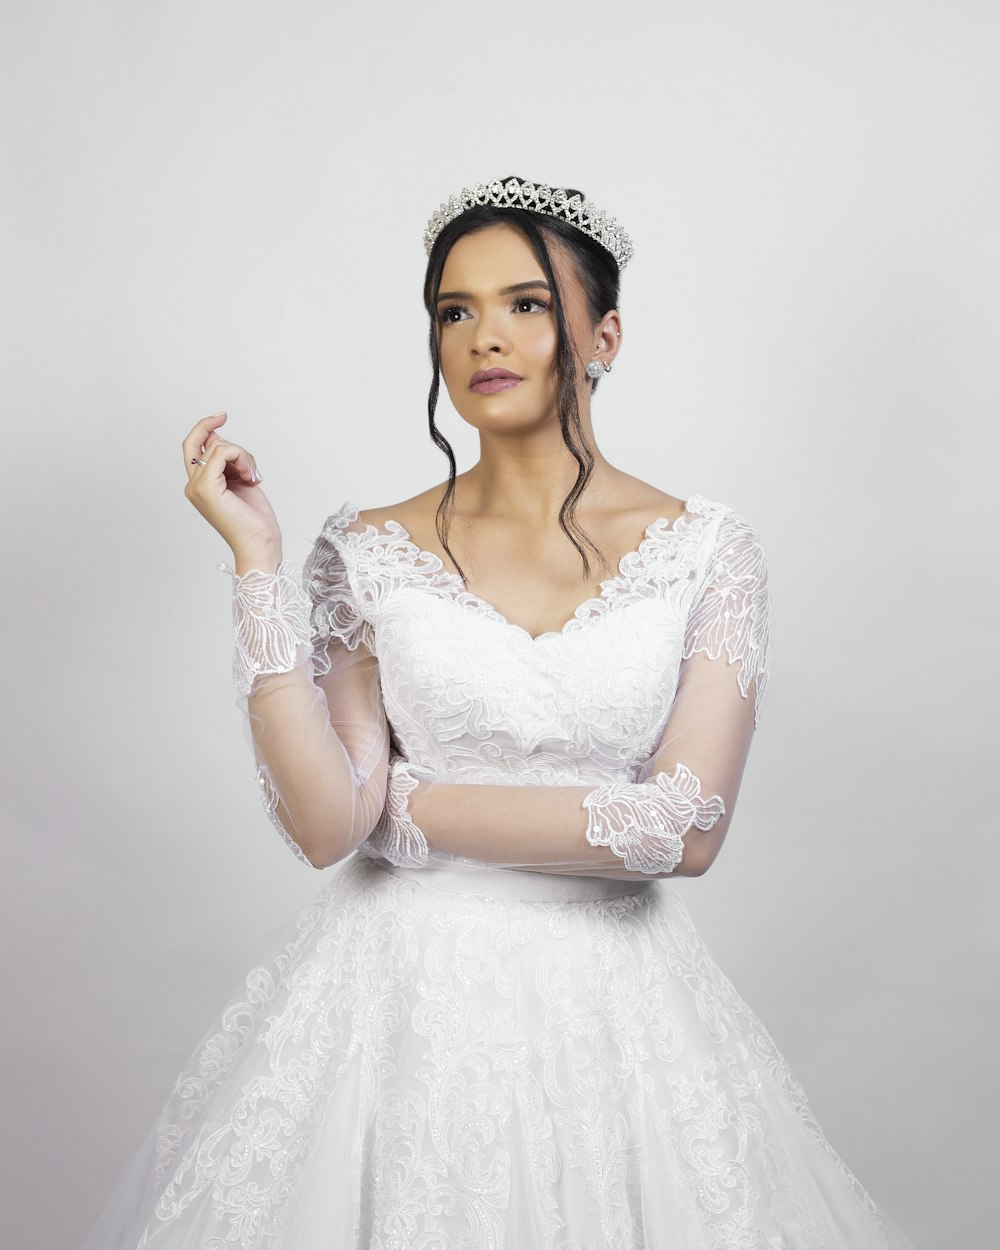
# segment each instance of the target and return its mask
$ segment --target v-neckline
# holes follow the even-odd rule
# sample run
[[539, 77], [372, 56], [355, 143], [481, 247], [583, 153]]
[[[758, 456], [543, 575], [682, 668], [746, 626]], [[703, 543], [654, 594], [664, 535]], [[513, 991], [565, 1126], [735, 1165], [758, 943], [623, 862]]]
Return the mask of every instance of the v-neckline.
[[[419, 562], [423, 567], [413, 570], [420, 574], [432, 577], [440, 584], [446, 583], [457, 591], [457, 601], [475, 608], [494, 621], [524, 638], [532, 646], [563, 637], [573, 628], [600, 611], [603, 605], [610, 602], [608, 592], [630, 578], [629, 565], [640, 562], [653, 543], [664, 536], [684, 533], [698, 519], [706, 515], [695, 506], [706, 501], [704, 496], [692, 492], [684, 502], [684, 508], [676, 518], [655, 517], [645, 528], [638, 544], [620, 557], [616, 573], [600, 582], [598, 592], [582, 601], [560, 628], [533, 635], [523, 626], [513, 622], [486, 599], [467, 588], [460, 574], [446, 568], [438, 553], [420, 547], [413, 541], [407, 528], [393, 518], [386, 518], [380, 526], [364, 521], [364, 531], [341, 530], [342, 535], [357, 539], [379, 537], [390, 539], [397, 549], [405, 550], [415, 566]], [[348, 500], [337, 515], [339, 528], [359, 519], [358, 508]]]

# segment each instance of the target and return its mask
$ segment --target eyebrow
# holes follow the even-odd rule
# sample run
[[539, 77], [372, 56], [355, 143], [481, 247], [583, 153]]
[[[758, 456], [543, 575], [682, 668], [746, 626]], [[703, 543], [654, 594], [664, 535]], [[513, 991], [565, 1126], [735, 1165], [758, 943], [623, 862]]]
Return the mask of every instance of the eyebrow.
[[[502, 295], [530, 289], [543, 289], [551, 292], [549, 284], [544, 280], [534, 280], [515, 284], [500, 289], [498, 294]], [[442, 292], [437, 296], [438, 301], [445, 299], [454, 299], [458, 298], [469, 299], [476, 298], [472, 293], [463, 291]]]

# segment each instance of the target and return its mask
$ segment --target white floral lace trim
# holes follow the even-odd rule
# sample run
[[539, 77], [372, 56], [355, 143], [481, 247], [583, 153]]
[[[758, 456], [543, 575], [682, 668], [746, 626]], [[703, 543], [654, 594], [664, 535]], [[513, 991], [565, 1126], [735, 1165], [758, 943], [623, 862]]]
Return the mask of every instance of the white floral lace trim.
[[299, 566], [290, 560], [282, 560], [275, 572], [253, 569], [239, 576], [229, 564], [219, 563], [218, 569], [229, 574], [233, 580], [232, 612], [235, 641], [233, 660], [233, 684], [242, 697], [250, 695], [257, 676], [291, 671], [309, 657], [312, 649], [309, 624], [310, 600], [303, 588]]
[[703, 590], [688, 615], [683, 654], [685, 658], [700, 650], [717, 660], [724, 651], [730, 664], [740, 662], [736, 677], [744, 698], [755, 678], [754, 719], [758, 724], [770, 671], [770, 603], [766, 556], [756, 531], [747, 519], [730, 507], [693, 492], [686, 501], [685, 511], [676, 519], [659, 518], [649, 525], [638, 547], [620, 558], [618, 575], [601, 582], [599, 593], [581, 603], [559, 631], [549, 631], [535, 637], [503, 616], [489, 602], [466, 590], [461, 576], [446, 569], [437, 554], [417, 547], [401, 523], [388, 519], [382, 529], [368, 522], [359, 532], [346, 528], [358, 520], [359, 510], [348, 501], [326, 521], [321, 536], [357, 557], [366, 555], [375, 568], [357, 579], [361, 594], [354, 596], [342, 559], [327, 558], [337, 570], [331, 586], [331, 617], [349, 639], [362, 632], [374, 651], [371, 624], [362, 613], [367, 599], [374, 608], [384, 593], [386, 569], [399, 583], [419, 579], [432, 591], [440, 593], [510, 629], [530, 644], [553, 640], [583, 627], [586, 623], [629, 604], [661, 595], [665, 586], [698, 578], [703, 554], [699, 540], [710, 522], [717, 521], [713, 553]]
[[700, 779], [679, 761], [671, 776], [662, 771], [643, 783], [615, 780], [590, 792], [581, 803], [588, 812], [587, 841], [593, 846], [608, 846], [629, 870], [647, 874], [672, 872], [682, 860], [685, 847], [684, 836], [693, 826], [705, 831], [712, 827], [725, 811], [724, 799], [718, 795], [702, 798]]
[[348, 578], [343, 555], [331, 539], [330, 532], [336, 530], [338, 525], [346, 525], [353, 517], [342, 509], [327, 520], [303, 567], [303, 580], [312, 601], [311, 625], [314, 648], [314, 671], [318, 676], [328, 671], [331, 666], [325, 650], [331, 638], [336, 638], [354, 652], [361, 643], [374, 652], [374, 634], [371, 624], [361, 612]]
[[[369, 522], [358, 532], [346, 528], [359, 519], [359, 509], [347, 502], [324, 524], [323, 535], [355, 556], [367, 556], [384, 580], [386, 569], [401, 583], [418, 579], [428, 587], [508, 628], [530, 645], [555, 640], [628, 603], [657, 597], [665, 584], [694, 579], [698, 574], [700, 545], [689, 540], [701, 536], [711, 521], [729, 509], [696, 493], [687, 499], [685, 511], [676, 519], [658, 518], [648, 525], [639, 546], [621, 557], [617, 574], [601, 582], [598, 594], [583, 601], [561, 628], [535, 636], [509, 620], [490, 603], [467, 589], [461, 575], [446, 569], [439, 556], [414, 544], [403, 524], [390, 519], [380, 528]], [[365, 593], [360, 595], [362, 611], [366, 597], [376, 604], [379, 597], [372, 575], [361, 579]]]
[[309, 643], [314, 675], [323, 675], [331, 667], [326, 645], [335, 637], [352, 650], [363, 643], [374, 649], [374, 638], [370, 622], [362, 615], [349, 581], [342, 553], [329, 539], [325, 528], [333, 522], [344, 526], [358, 515], [343, 510], [329, 519], [301, 568], [291, 560], [282, 560], [276, 575], [255, 569], [238, 578], [231, 566], [221, 562], [217, 567], [234, 578], [234, 619], [239, 653], [234, 659], [234, 680], [241, 695], [253, 688], [248, 683], [256, 673], [287, 671], [302, 662], [304, 644]]
[[425, 836], [412, 819], [408, 810], [408, 796], [420, 781], [408, 763], [401, 755], [394, 754], [389, 764], [385, 806], [377, 825], [359, 849], [360, 854], [374, 858], [383, 858], [396, 865], [404, 867], [424, 867], [428, 864], [429, 847]]

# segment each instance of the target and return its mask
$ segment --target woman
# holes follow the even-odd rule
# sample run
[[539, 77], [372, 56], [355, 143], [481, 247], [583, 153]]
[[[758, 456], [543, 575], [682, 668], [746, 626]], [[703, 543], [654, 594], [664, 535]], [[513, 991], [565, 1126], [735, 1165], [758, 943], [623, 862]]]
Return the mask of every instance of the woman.
[[[610, 465], [594, 440], [590, 398], [622, 347], [618, 278], [633, 249], [619, 225], [574, 193], [507, 178], [452, 198], [428, 223], [425, 302], [431, 321], [430, 434], [450, 460], [449, 481], [385, 508], [343, 507], [328, 519], [301, 570], [288, 560], [251, 451], [220, 436], [225, 413], [198, 422], [184, 441], [188, 497], [233, 549], [234, 676], [266, 811], [293, 853], [316, 869], [340, 865], [269, 967], [256, 968], [196, 1049], [89, 1243], [96, 1247], [260, 1247], [307, 1250], [359, 1247], [789, 1247], [859, 1250], [910, 1245], [831, 1148], [770, 1036], [709, 955], [672, 880], [708, 871], [727, 833], [768, 679], [769, 601], [764, 551], [752, 525], [729, 506], [696, 493], [683, 501]], [[440, 374], [458, 413], [480, 432], [480, 461], [462, 475], [434, 419]]]

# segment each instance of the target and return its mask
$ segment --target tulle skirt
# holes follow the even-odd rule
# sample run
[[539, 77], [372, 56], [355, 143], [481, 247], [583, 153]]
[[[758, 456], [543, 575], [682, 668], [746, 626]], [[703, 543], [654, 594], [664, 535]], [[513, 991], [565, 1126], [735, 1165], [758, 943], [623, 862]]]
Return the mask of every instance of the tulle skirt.
[[414, 871], [354, 855], [332, 871], [330, 881], [296, 919], [270, 961], [254, 969], [194, 1050], [161, 1113], [121, 1174], [82, 1250], [638, 1250], [912, 1250], [912, 1244], [828, 1144], [801, 1089], [766, 1030], [713, 960], [680, 897], [684, 882], [605, 880], [450, 865]]

